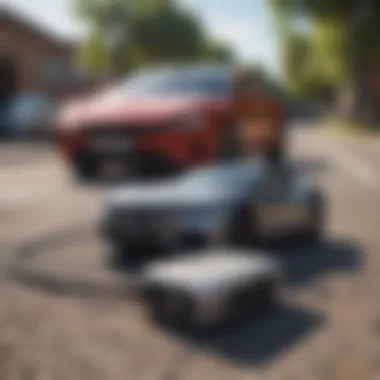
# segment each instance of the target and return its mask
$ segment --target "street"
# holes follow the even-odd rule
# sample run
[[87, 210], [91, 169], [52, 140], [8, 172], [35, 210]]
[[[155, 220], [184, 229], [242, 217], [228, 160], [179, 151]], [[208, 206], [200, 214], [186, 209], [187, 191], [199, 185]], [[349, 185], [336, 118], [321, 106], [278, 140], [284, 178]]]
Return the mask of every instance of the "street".
[[[100, 209], [104, 186], [82, 186], [74, 182], [64, 163], [52, 148], [44, 144], [15, 143], [0, 146], [0, 271], [2, 284], [0, 290], [0, 379], [67, 379], [196, 380], [203, 379], [236, 380], [273, 379], [374, 380], [380, 378], [380, 169], [380, 143], [331, 135], [307, 124], [293, 127], [291, 138], [291, 154], [304, 174], [325, 191], [329, 206], [325, 242], [318, 248], [300, 248], [278, 255], [284, 264], [286, 277], [281, 308], [275, 315], [228, 329], [211, 336], [197, 336], [181, 331], [159, 328], [150, 322], [136, 299], [121, 286], [122, 274], [114, 274], [107, 264], [107, 247], [98, 240], [96, 229], [96, 219]], [[8, 276], [9, 265], [20, 251], [37, 250], [36, 255], [30, 254], [21, 265], [20, 278]], [[45, 284], [51, 284], [50, 290], [33, 280], [40, 273], [47, 274]]]

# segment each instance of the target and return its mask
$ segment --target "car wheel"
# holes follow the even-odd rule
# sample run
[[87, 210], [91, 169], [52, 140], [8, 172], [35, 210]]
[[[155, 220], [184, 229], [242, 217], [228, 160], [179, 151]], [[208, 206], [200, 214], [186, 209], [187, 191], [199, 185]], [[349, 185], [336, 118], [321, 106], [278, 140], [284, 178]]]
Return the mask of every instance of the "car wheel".
[[255, 208], [252, 204], [243, 204], [239, 209], [234, 216], [228, 225], [224, 234], [224, 239], [227, 244], [233, 244], [234, 246], [249, 247], [260, 244], [260, 238], [259, 240], [257, 221], [257, 214]]
[[271, 313], [277, 309], [279, 305], [279, 297], [277, 283], [273, 282], [260, 289], [261, 291], [259, 302], [259, 312], [263, 313], [264, 314]]
[[74, 174], [76, 178], [80, 180], [89, 181], [95, 179], [98, 175], [98, 166], [99, 166], [95, 159], [85, 156], [87, 157], [81, 157], [74, 160], [73, 164]]
[[149, 315], [152, 320], [163, 324], [180, 325], [184, 326], [189, 324], [193, 313], [193, 303], [189, 297], [184, 294], [178, 293], [169, 289], [156, 288], [154, 289], [145, 290], [144, 294], [145, 302], [147, 303]]
[[303, 241], [311, 245], [317, 245], [321, 241], [323, 233], [324, 225], [325, 217], [324, 219], [325, 209], [324, 205], [325, 203], [321, 191], [314, 191], [311, 195], [309, 201], [309, 206], [310, 218], [312, 222], [310, 228], [306, 232], [303, 237]]
[[109, 262], [110, 266], [117, 269], [121, 269], [126, 267], [128, 263], [127, 249], [126, 245], [119, 242], [113, 242], [112, 245], [112, 250], [109, 258]]

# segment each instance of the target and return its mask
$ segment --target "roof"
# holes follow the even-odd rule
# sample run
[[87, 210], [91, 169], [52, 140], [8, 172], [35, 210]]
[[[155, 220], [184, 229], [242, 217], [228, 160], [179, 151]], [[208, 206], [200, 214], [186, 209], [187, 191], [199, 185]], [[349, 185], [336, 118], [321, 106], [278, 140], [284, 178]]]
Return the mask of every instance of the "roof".
[[66, 40], [56, 34], [52, 31], [45, 28], [40, 24], [23, 14], [19, 11], [11, 8], [7, 5], [3, 4], [0, 4], [0, 20], [4, 20], [14, 24], [28, 32], [38, 36], [43, 39], [57, 45], [61, 45], [63, 47], [70, 48], [75, 45], [75, 41]]

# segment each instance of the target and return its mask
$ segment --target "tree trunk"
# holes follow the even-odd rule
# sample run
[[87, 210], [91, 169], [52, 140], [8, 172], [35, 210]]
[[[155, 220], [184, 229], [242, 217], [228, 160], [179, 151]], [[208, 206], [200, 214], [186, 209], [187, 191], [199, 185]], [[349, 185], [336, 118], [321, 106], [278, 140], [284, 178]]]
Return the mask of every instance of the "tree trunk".
[[369, 52], [360, 48], [362, 41], [363, 30], [366, 26], [363, 21], [357, 18], [357, 12], [353, 12], [348, 18], [345, 23], [348, 27], [347, 40], [347, 58], [350, 63], [351, 79], [347, 87], [342, 90], [338, 100], [338, 106], [340, 114], [363, 125], [374, 126], [379, 119], [378, 103], [376, 97], [376, 91], [373, 85], [373, 80], [371, 72], [371, 68], [376, 66]]

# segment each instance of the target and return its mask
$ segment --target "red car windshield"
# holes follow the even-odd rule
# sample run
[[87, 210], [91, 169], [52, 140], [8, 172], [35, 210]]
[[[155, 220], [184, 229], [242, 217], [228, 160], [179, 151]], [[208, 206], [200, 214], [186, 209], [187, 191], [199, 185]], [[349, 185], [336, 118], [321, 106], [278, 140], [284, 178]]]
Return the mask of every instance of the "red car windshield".
[[118, 87], [118, 90], [127, 95], [138, 95], [151, 96], [155, 97], [185, 95], [199, 95], [223, 97], [227, 95], [230, 89], [230, 70], [218, 67], [206, 67], [208, 68], [186, 69], [159, 69], [140, 73], [128, 79]]

